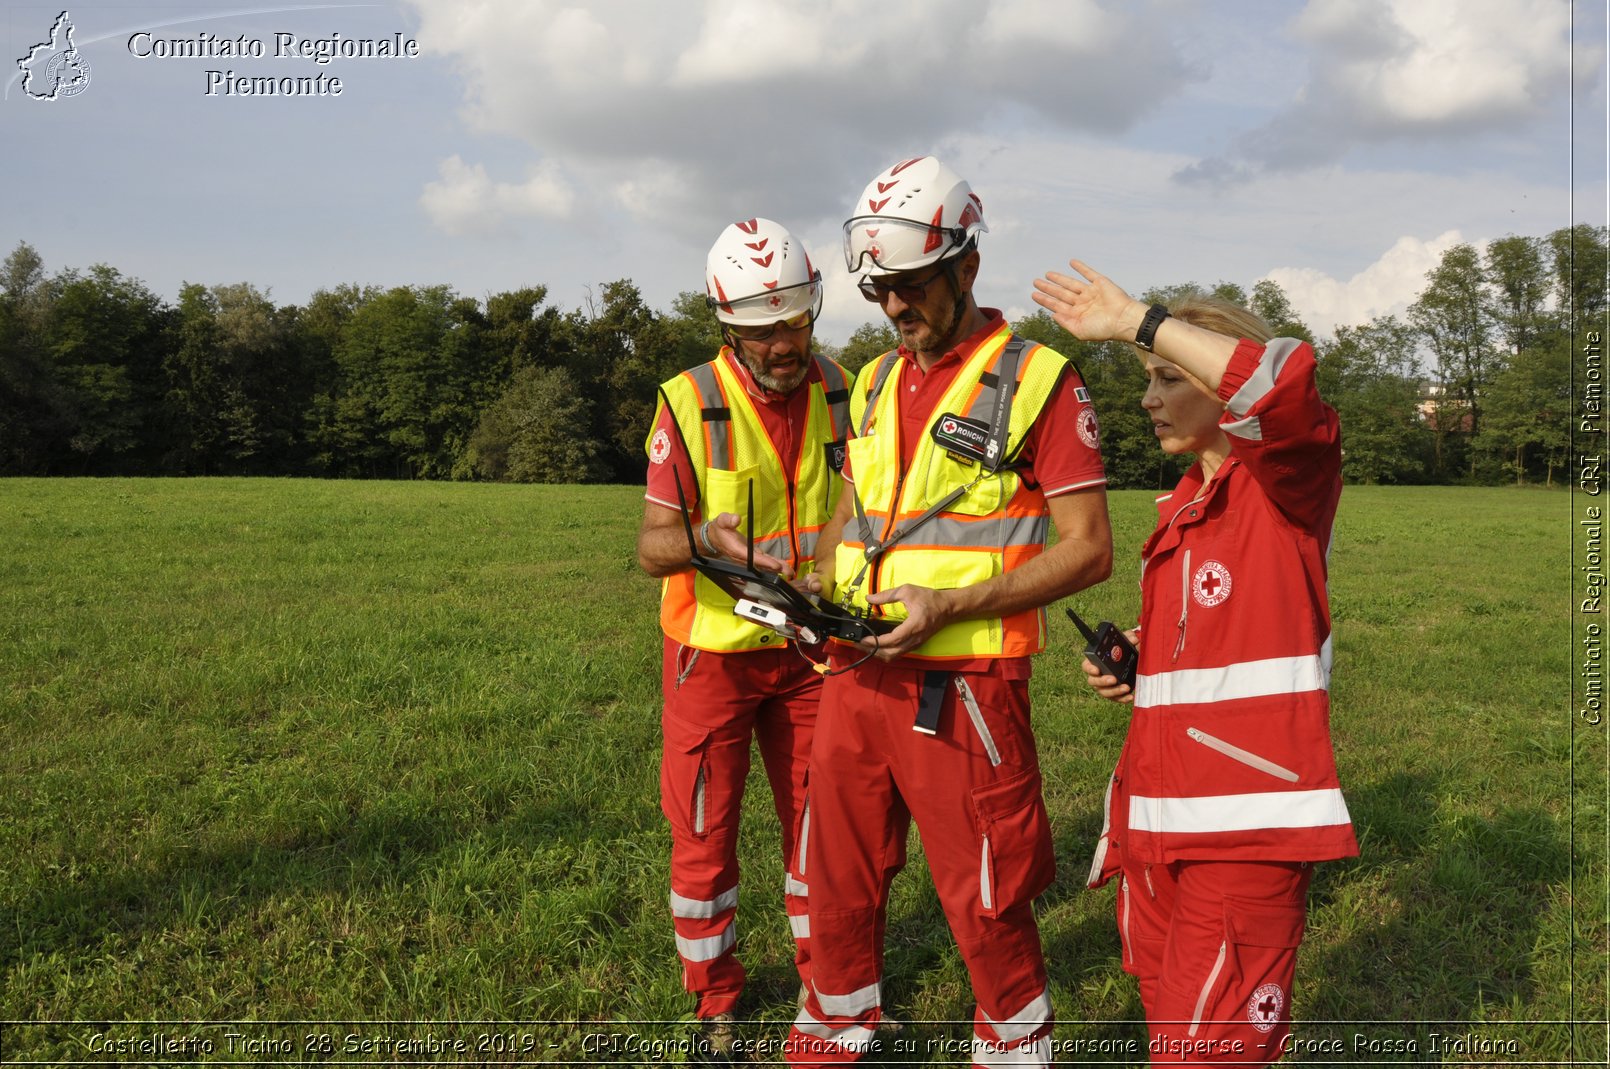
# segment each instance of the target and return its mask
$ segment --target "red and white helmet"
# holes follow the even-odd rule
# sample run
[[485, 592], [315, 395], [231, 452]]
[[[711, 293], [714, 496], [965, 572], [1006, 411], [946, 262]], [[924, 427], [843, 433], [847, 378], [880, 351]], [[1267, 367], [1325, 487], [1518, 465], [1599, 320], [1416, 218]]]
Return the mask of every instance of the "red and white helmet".
[[769, 325], [807, 315], [813, 323], [822, 308], [821, 273], [813, 268], [802, 244], [785, 227], [768, 219], [754, 218], [727, 226], [708, 253], [706, 274], [707, 300], [721, 322], [734, 325]]
[[857, 213], [843, 225], [845, 263], [850, 273], [887, 274], [934, 264], [972, 249], [980, 232], [987, 232], [980, 199], [972, 193], [968, 183], [931, 155], [902, 161], [877, 176], [864, 190], [856, 206]]

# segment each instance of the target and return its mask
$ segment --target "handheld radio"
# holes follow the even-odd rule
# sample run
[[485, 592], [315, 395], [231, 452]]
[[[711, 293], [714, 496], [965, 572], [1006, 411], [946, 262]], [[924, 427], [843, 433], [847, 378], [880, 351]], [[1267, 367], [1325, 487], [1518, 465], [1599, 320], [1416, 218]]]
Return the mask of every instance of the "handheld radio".
[[1137, 649], [1122, 631], [1111, 622], [1102, 621], [1093, 632], [1072, 608], [1066, 608], [1067, 614], [1088, 641], [1083, 654], [1107, 674], [1115, 677], [1118, 683], [1134, 688], [1138, 655]]
[[746, 560], [739, 564], [704, 556], [699, 552], [679, 472], [675, 472], [677, 493], [693, 567], [735, 600], [734, 613], [810, 646], [834, 637], [851, 643], [892, 631], [900, 621], [861, 615], [798, 590], [779, 575], [754, 568], [753, 514], [753, 482], [749, 486]]

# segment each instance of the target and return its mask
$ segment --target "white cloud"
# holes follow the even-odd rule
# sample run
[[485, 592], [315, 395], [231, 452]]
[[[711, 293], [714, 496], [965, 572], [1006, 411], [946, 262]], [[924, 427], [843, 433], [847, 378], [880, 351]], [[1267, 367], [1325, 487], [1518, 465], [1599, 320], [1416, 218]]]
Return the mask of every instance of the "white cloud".
[[[546, 160], [558, 159], [599, 210], [653, 218], [690, 235], [713, 232], [732, 217], [762, 214], [796, 225], [837, 213], [865, 180], [898, 159], [930, 151], [954, 133], [994, 129], [1029, 117], [1060, 129], [1120, 132], [1132, 128], [1201, 73], [1181, 58], [1172, 34], [1157, 32], [1142, 9], [1109, 0], [912, 0], [831, 0], [808, 6], [785, 0], [705, 0], [699, 5], [600, 0], [409, 0], [421, 19], [418, 37], [428, 52], [450, 57], [464, 82], [464, 112], [475, 133], [517, 138]], [[1147, 41], [1147, 63], [1136, 64], [1125, 42]]]
[[571, 213], [575, 197], [556, 165], [546, 163], [531, 168], [527, 180], [521, 183], [493, 182], [482, 164], [468, 165], [455, 154], [439, 163], [439, 180], [426, 184], [419, 198], [420, 204], [438, 227], [452, 235], [496, 233], [508, 219], [529, 218], [567, 218]]
[[[1570, 89], [1571, 5], [1557, 0], [1312, 0], [1288, 26], [1291, 37], [1308, 48], [1309, 79], [1296, 89], [1287, 108], [1262, 125], [1233, 139], [1231, 151], [1206, 159], [1180, 173], [1182, 179], [1213, 182], [1233, 180], [1255, 169], [1293, 170], [1341, 160], [1363, 145], [1405, 144], [1410, 139], [1454, 140], [1494, 132], [1511, 132], [1559, 112]], [[1604, 63], [1603, 47], [1578, 48], [1576, 63], [1589, 65], [1596, 81]]]
[[1264, 276], [1280, 285], [1305, 323], [1318, 335], [1333, 335], [1337, 326], [1355, 326], [1385, 315], [1401, 315], [1426, 286], [1426, 275], [1435, 268], [1445, 251], [1463, 240], [1459, 230], [1449, 230], [1428, 241], [1409, 236], [1402, 237], [1376, 261], [1344, 281], [1310, 267], [1275, 267]]

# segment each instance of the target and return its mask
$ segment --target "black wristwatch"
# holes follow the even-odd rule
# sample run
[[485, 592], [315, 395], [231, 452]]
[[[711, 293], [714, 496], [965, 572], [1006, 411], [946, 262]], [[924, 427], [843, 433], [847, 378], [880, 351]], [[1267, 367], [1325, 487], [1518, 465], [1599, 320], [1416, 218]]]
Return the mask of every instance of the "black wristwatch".
[[1153, 303], [1146, 313], [1141, 324], [1136, 333], [1135, 344], [1139, 347], [1149, 352], [1153, 351], [1153, 346], [1156, 332], [1161, 324], [1169, 315], [1167, 308], [1161, 304]]

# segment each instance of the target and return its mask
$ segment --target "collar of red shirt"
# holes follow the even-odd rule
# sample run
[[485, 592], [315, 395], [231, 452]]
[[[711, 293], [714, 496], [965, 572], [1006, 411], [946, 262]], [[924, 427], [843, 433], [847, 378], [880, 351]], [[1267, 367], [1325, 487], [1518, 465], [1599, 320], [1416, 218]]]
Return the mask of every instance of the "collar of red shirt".
[[[998, 309], [981, 307], [980, 311], [988, 318], [986, 324], [977, 331], [943, 354], [930, 369], [936, 368], [949, 361], [962, 362], [971, 357], [978, 348], [1005, 326], [1004, 314]], [[902, 344], [897, 351], [898, 355], [920, 371], [922, 366], [916, 361], [915, 355]]]
[[809, 384], [821, 380], [821, 371], [812, 354], [807, 355], [808, 364], [806, 376], [793, 393], [784, 394], [772, 390], [757, 382], [751, 370], [730, 347], [723, 346], [720, 353], [720, 358], [725, 359], [752, 398], [770, 404], [782, 403]]

